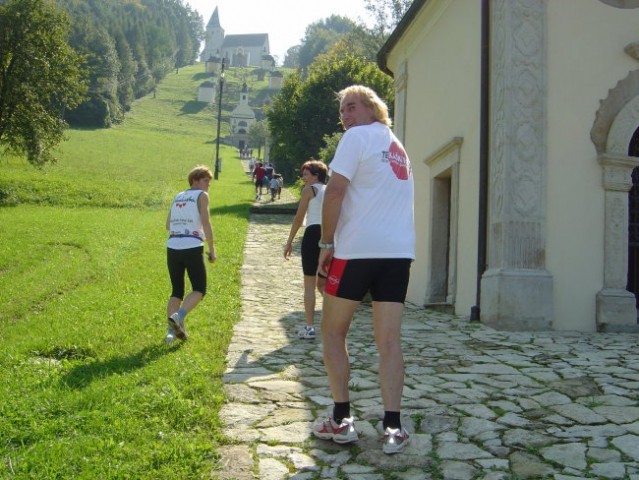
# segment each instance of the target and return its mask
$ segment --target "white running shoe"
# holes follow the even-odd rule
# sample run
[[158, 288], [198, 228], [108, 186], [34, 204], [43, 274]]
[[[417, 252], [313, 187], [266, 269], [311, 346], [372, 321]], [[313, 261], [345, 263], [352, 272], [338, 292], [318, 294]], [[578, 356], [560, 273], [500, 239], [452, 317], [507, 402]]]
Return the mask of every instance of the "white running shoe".
[[410, 440], [410, 436], [404, 428], [398, 429], [394, 429], [387, 427], [384, 432], [383, 445], [383, 453], [390, 455], [398, 453], [404, 449]]
[[316, 332], [314, 327], [312, 326], [306, 326], [298, 332], [298, 337], [304, 339], [315, 339], [316, 337]]
[[169, 325], [165, 339], [166, 344], [171, 344], [175, 341], [176, 337], [175, 331], [173, 327]]
[[169, 326], [173, 328], [175, 333], [175, 337], [181, 340], [186, 340], [188, 337], [185, 328], [184, 319], [179, 318], [177, 312], [172, 315], [168, 318]]
[[312, 430], [313, 434], [318, 438], [326, 440], [331, 440], [336, 443], [343, 444], [354, 442], [358, 440], [358, 434], [354, 427], [354, 417], [344, 418], [339, 425], [330, 417], [317, 421]]

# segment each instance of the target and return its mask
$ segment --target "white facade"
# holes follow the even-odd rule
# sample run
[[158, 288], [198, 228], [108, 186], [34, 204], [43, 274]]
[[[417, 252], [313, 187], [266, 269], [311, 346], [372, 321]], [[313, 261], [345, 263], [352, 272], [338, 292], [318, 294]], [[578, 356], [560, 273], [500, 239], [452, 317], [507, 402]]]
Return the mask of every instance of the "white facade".
[[198, 97], [197, 95], [198, 102], [213, 103], [215, 99], [216, 93], [216, 84], [210, 81], [206, 81], [201, 84], [198, 88]]
[[[412, 268], [408, 300], [420, 304], [449, 304], [461, 316], [478, 308], [480, 320], [498, 328], [517, 330], [634, 330], [638, 326], [634, 294], [625, 290], [628, 268], [628, 191], [632, 184], [630, 175], [639, 158], [628, 156], [629, 144], [639, 125], [639, 67], [631, 45], [639, 39], [639, 2], [616, 0], [416, 0], [380, 53], [380, 66], [393, 74], [396, 88], [395, 129], [404, 142], [413, 164], [416, 186], [417, 259]], [[486, 268], [480, 267], [480, 158], [486, 157]], [[482, 82], [482, 4], [489, 5], [490, 36], [485, 51], [490, 53], [488, 82]], [[488, 99], [485, 120], [482, 124], [482, 91]]]
[[248, 84], [244, 83], [240, 95], [239, 103], [231, 114], [230, 122], [231, 143], [239, 148], [242, 148], [246, 146], [248, 142], [248, 132], [251, 126], [256, 120], [255, 112], [249, 107], [249, 97], [247, 85]]

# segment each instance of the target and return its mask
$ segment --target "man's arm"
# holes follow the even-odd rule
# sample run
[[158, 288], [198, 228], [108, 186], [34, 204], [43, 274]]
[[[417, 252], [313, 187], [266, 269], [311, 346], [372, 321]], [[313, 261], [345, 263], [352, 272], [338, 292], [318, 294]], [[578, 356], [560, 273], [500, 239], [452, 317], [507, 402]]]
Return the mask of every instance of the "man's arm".
[[[322, 223], [321, 242], [325, 244], [332, 244], [334, 241], [334, 236], [341, 211], [342, 204], [345, 194], [350, 182], [346, 177], [337, 173], [333, 172], [326, 187], [322, 207]], [[333, 248], [324, 248], [320, 250], [319, 265], [319, 273], [326, 276], [333, 257]]]

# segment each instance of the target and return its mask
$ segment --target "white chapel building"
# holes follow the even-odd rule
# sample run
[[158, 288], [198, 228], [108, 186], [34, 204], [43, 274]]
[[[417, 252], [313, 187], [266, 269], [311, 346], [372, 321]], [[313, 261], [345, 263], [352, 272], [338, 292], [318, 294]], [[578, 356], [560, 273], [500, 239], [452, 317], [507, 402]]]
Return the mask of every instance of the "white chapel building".
[[241, 149], [248, 145], [248, 133], [252, 124], [256, 122], [256, 117], [255, 113], [249, 105], [249, 92], [246, 82], [244, 82], [240, 94], [239, 102], [235, 109], [232, 112], [230, 118], [230, 125], [231, 143]]
[[415, 0], [379, 53], [378, 65], [395, 79], [394, 128], [411, 158], [416, 186], [415, 210], [418, 256], [412, 267], [408, 300], [421, 305], [436, 305], [502, 330], [620, 331], [637, 332], [637, 300], [639, 292], [639, 0]]

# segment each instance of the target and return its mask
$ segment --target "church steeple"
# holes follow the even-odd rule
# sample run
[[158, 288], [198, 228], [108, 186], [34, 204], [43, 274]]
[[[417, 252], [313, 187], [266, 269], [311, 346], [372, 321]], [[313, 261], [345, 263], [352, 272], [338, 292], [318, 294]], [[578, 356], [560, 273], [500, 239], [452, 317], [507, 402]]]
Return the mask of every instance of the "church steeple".
[[221, 57], [221, 50], [225, 35], [224, 29], [221, 26], [219, 16], [218, 8], [217, 5], [205, 29], [205, 46], [200, 58], [202, 61], [206, 61], [211, 57]]
[[207, 30], [214, 28], [221, 28], [221, 25], [219, 19], [218, 7], [216, 6], [214, 11], [207, 25]]

